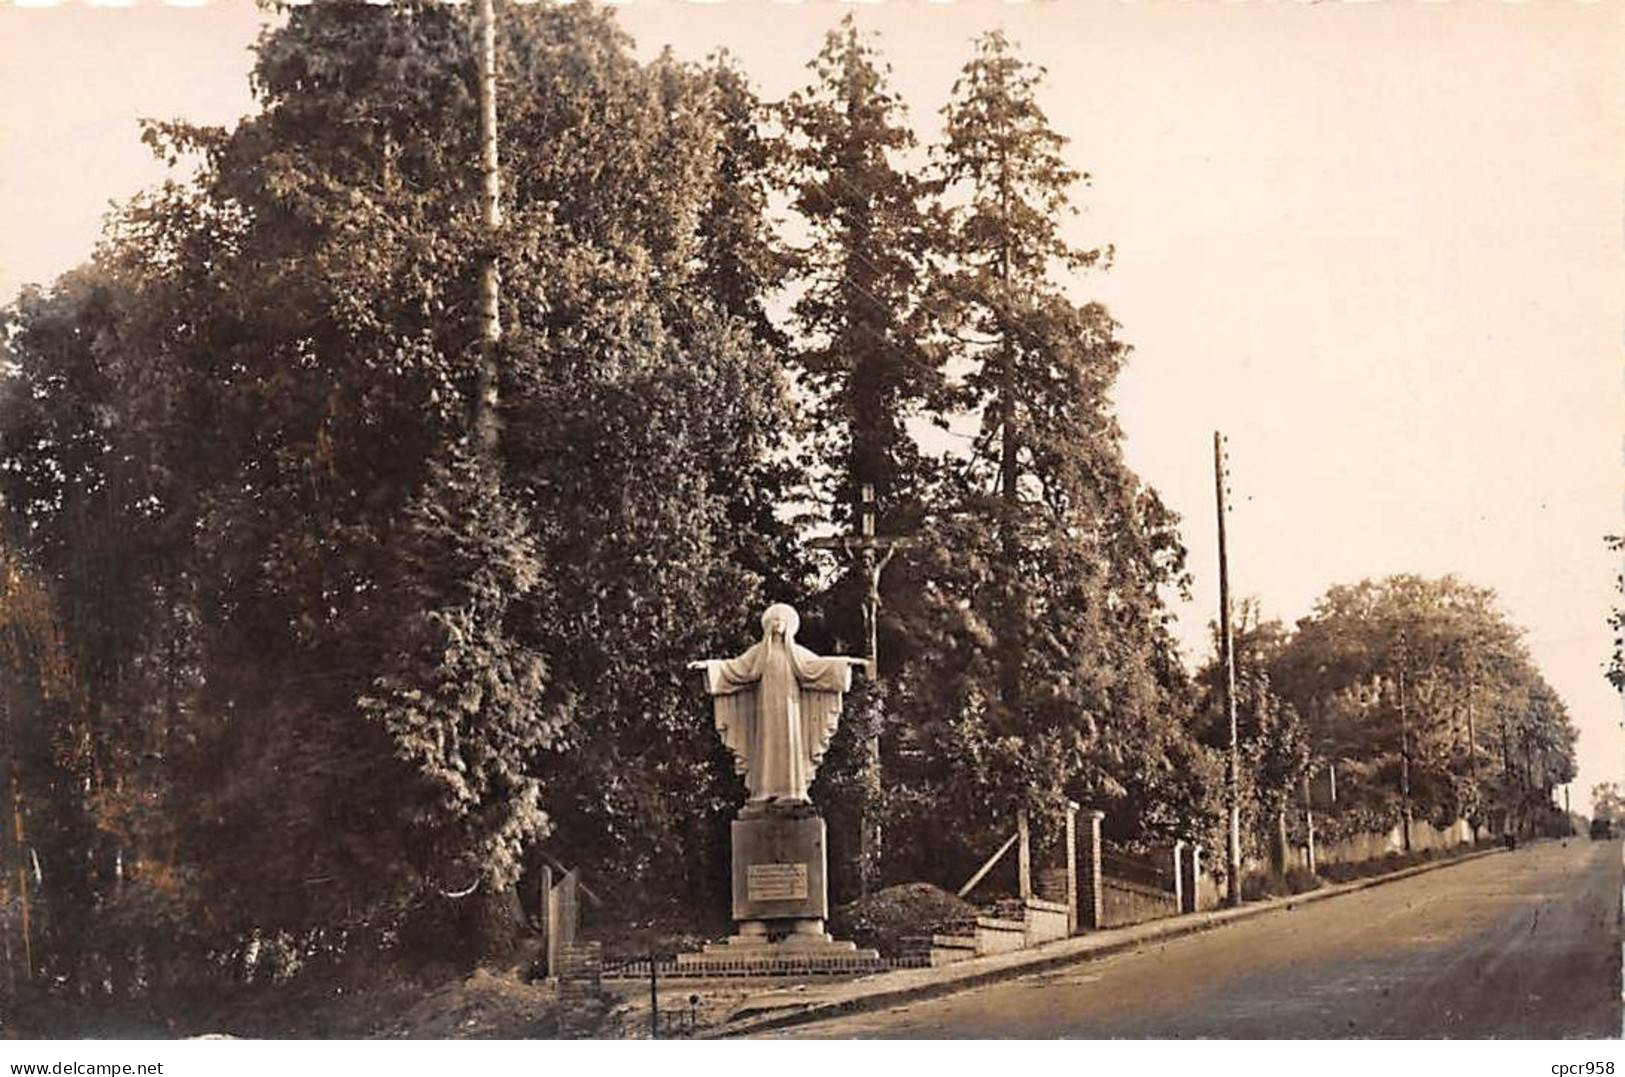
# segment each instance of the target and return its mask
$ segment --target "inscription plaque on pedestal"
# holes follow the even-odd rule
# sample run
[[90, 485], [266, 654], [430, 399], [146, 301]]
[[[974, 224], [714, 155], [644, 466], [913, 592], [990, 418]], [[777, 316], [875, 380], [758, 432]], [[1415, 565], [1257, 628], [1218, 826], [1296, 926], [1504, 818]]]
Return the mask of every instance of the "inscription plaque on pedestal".
[[768, 863], [747, 865], [747, 897], [753, 901], [792, 900], [808, 898], [808, 865], [804, 863]]

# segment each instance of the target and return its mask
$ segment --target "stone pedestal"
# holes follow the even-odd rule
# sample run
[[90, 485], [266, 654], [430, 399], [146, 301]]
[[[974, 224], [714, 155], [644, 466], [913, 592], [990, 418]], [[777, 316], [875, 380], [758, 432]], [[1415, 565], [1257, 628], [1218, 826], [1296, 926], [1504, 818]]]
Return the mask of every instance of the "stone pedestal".
[[820, 934], [828, 912], [826, 827], [823, 820], [810, 805], [795, 805], [782, 808], [748, 806], [731, 825], [732, 849], [732, 913], [741, 935], [762, 937], [764, 941], [794, 934]]
[[810, 803], [747, 805], [732, 824], [732, 912], [737, 932], [724, 942], [708, 944], [702, 952], [678, 955], [677, 972], [683, 975], [769, 975], [862, 973], [886, 967], [877, 952], [834, 939], [823, 929], [828, 915], [827, 848], [825, 823]]

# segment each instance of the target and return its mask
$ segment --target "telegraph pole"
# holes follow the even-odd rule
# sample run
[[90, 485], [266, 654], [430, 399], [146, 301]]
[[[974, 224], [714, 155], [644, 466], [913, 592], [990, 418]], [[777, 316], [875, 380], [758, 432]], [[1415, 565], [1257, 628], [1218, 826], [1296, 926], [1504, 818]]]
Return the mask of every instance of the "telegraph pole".
[[[863, 625], [866, 644], [866, 672], [872, 684], [878, 680], [878, 618], [881, 574], [898, 550], [913, 545], [910, 538], [898, 536], [877, 536], [876, 531], [875, 485], [866, 483], [861, 486], [860, 533], [813, 540], [811, 545], [816, 548], [842, 551], [857, 558], [864, 576], [866, 590], [863, 605]], [[866, 805], [860, 834], [861, 848], [860, 890], [862, 896], [868, 897], [874, 872], [879, 860], [881, 839], [878, 822], [870, 806]], [[867, 742], [867, 766], [870, 790], [879, 790], [881, 778], [880, 736], [877, 729]]]
[[1239, 754], [1234, 655], [1229, 590], [1226, 532], [1226, 478], [1222, 434], [1214, 431], [1214, 455], [1217, 511], [1220, 600], [1220, 642], [1225, 706], [1227, 715], [1229, 736], [1228, 767], [1228, 882], [1227, 903], [1233, 907], [1241, 904], [1241, 858], [1239, 780]]
[[1466, 709], [1468, 740], [1469, 769], [1474, 799], [1474, 817], [1471, 821], [1473, 838], [1476, 843], [1478, 836], [1478, 819], [1482, 814], [1482, 800], [1479, 789], [1476, 750], [1476, 738], [1473, 707], [1476, 685], [1476, 657], [1473, 653], [1470, 640], [1467, 662], [1468, 678]]
[[1402, 660], [1398, 675], [1398, 687], [1401, 733], [1401, 779], [1403, 843], [1406, 852], [1412, 851], [1412, 815], [1409, 780], [1408, 718], [1405, 681], [1408, 650], [1403, 632], [1401, 636]]

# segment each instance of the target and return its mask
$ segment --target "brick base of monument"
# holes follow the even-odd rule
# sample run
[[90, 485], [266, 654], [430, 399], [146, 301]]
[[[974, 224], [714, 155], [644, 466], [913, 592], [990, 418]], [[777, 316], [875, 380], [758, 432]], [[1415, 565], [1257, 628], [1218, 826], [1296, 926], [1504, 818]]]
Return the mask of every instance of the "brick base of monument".
[[885, 967], [878, 952], [833, 939], [824, 929], [828, 913], [826, 828], [815, 808], [806, 803], [747, 805], [732, 824], [732, 912], [737, 932], [724, 942], [708, 944], [702, 952], [677, 955], [677, 965], [680, 972], [738, 975], [863, 972]]

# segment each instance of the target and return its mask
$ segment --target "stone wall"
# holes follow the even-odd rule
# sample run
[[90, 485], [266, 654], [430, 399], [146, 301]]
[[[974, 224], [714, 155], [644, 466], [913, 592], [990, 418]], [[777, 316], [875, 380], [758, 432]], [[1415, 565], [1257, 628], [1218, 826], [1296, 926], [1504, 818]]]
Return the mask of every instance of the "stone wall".
[[1204, 911], [1218, 908], [1222, 902], [1223, 894], [1218, 881], [1213, 875], [1203, 872], [1200, 876], [1198, 881], [1194, 911]]
[[[1317, 864], [1346, 864], [1378, 859], [1391, 853], [1404, 852], [1403, 826], [1397, 824], [1385, 833], [1364, 833], [1333, 842], [1316, 842]], [[1450, 849], [1473, 841], [1470, 824], [1462, 819], [1441, 830], [1422, 820], [1414, 820], [1411, 827], [1411, 843], [1413, 851]], [[1302, 866], [1305, 852], [1298, 848], [1291, 859], [1294, 866]]]
[[1024, 920], [1026, 932], [1025, 944], [1029, 947], [1068, 937], [1070, 931], [1068, 906], [1063, 902], [1054, 902], [1035, 898], [1025, 901]]
[[1175, 893], [1104, 875], [1102, 879], [1103, 899], [1103, 927], [1119, 927], [1154, 919], [1177, 915], [1179, 911]]
[[975, 924], [975, 952], [977, 956], [1016, 951], [1026, 947], [1026, 925], [1021, 921], [1006, 920], [990, 917], [977, 917]]

